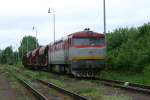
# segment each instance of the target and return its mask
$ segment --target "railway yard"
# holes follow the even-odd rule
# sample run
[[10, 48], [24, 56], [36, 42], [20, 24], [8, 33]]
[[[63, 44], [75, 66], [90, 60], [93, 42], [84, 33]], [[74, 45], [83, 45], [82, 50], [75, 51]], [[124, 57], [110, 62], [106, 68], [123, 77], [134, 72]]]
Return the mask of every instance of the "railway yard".
[[81, 0], [15, 0], [1, 0], [1, 18], [0, 16], [1, 23], [0, 29], [1, 33], [0, 38], [0, 100], [150, 100], [150, 22], [148, 16], [150, 8], [150, 0], [144, 0], [140, 1], [132, 0], [115, 1], [109, 0], [89, 0], [85, 1]]
[[31, 70], [27, 69], [22, 66], [15, 66], [1, 65], [0, 68], [1, 72], [0, 77], [1, 78], [0, 83], [1, 84], [0, 91], [0, 98], [3, 98], [3, 100], [39, 100], [37, 99], [44, 100], [149, 100], [150, 96], [150, 93], [149, 86], [137, 85], [126, 82], [122, 82], [98, 79], [88, 79], [74, 78], [70, 76], [66, 75], [47, 72], [43, 71], [39, 71]]

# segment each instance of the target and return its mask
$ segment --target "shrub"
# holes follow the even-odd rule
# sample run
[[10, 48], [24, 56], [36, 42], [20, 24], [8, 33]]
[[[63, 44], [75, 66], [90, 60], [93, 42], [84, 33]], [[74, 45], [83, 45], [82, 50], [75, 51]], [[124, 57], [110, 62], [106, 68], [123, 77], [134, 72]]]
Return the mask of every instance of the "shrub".
[[125, 71], [133, 73], [146, 71], [145, 66], [150, 65], [150, 23], [147, 24], [144, 24], [143, 26], [136, 28], [121, 28], [109, 34], [107, 34], [108, 48], [107, 63], [108, 69], [114, 70], [118, 70]]

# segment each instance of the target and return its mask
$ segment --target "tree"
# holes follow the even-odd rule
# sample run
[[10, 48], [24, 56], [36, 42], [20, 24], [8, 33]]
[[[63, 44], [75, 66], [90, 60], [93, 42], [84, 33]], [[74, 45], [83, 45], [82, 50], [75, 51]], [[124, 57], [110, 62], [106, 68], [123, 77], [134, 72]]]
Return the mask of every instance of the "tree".
[[118, 48], [124, 43], [126, 43], [130, 36], [131, 38], [132, 34], [137, 33], [137, 29], [135, 28], [129, 28], [131, 29], [125, 28], [118, 28], [120, 29], [117, 29], [113, 32], [109, 33], [111, 34], [107, 34], [107, 37], [108, 41], [107, 39], [108, 43], [108, 51]]
[[108, 67], [106, 68], [117, 71], [126, 71], [134, 73], [138, 73], [137, 72], [141, 73], [143, 72], [145, 68], [149, 67], [150, 63], [150, 23], [146, 24], [143, 24], [145, 25], [135, 28], [128, 28], [130, 29], [123, 28], [115, 31], [109, 34], [107, 34], [108, 48], [107, 63]]
[[2, 63], [2, 52], [3, 52], [0, 48], [0, 63]]
[[1, 63], [4, 64], [13, 64], [14, 60], [12, 47], [10, 46], [6, 47], [2, 52], [1, 57]]
[[39, 44], [37, 39], [35, 38], [37, 37], [30, 36], [27, 36], [23, 37], [23, 38], [20, 45], [19, 50], [19, 54], [21, 59], [22, 58], [24, 54], [36, 48], [36, 44], [38, 48]]
[[16, 51], [13, 53], [14, 57], [14, 61], [17, 65], [17, 61], [18, 63], [20, 59], [19, 55], [19, 52]]

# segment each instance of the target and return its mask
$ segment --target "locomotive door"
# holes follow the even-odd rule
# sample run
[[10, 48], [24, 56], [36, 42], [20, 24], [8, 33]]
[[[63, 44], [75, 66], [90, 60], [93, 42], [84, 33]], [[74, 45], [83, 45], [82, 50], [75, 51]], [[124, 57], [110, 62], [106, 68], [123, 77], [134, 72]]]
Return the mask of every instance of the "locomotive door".
[[68, 46], [69, 42], [69, 40], [68, 38], [65, 42], [64, 47], [64, 52], [65, 56], [64, 54], [65, 58], [65, 63], [67, 64], [68, 63], [69, 51], [69, 44]]
[[64, 52], [65, 64], [67, 64], [67, 66], [65, 68], [65, 72], [69, 74], [70, 74], [71, 70], [69, 64], [70, 63], [69, 60], [69, 48], [71, 41], [71, 39], [67, 39], [64, 43]]

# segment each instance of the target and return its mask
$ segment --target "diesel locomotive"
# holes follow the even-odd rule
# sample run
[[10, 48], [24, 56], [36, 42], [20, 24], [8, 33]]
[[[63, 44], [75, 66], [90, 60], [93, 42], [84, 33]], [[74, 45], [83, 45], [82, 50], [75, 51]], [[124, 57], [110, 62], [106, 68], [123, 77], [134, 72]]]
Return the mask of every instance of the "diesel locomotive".
[[36, 69], [45, 69], [56, 72], [60, 73], [64, 73], [71, 74], [78, 77], [94, 77], [100, 74], [100, 73], [105, 67], [106, 48], [105, 39], [105, 35], [103, 34], [91, 31], [88, 29], [83, 30], [85, 31], [77, 32], [73, 33], [64, 38], [59, 40], [54, 43], [51, 43], [45, 46], [40, 47], [35, 49], [36, 50], [31, 51], [24, 55], [23, 60], [23, 65], [26, 67], [28, 67]]

